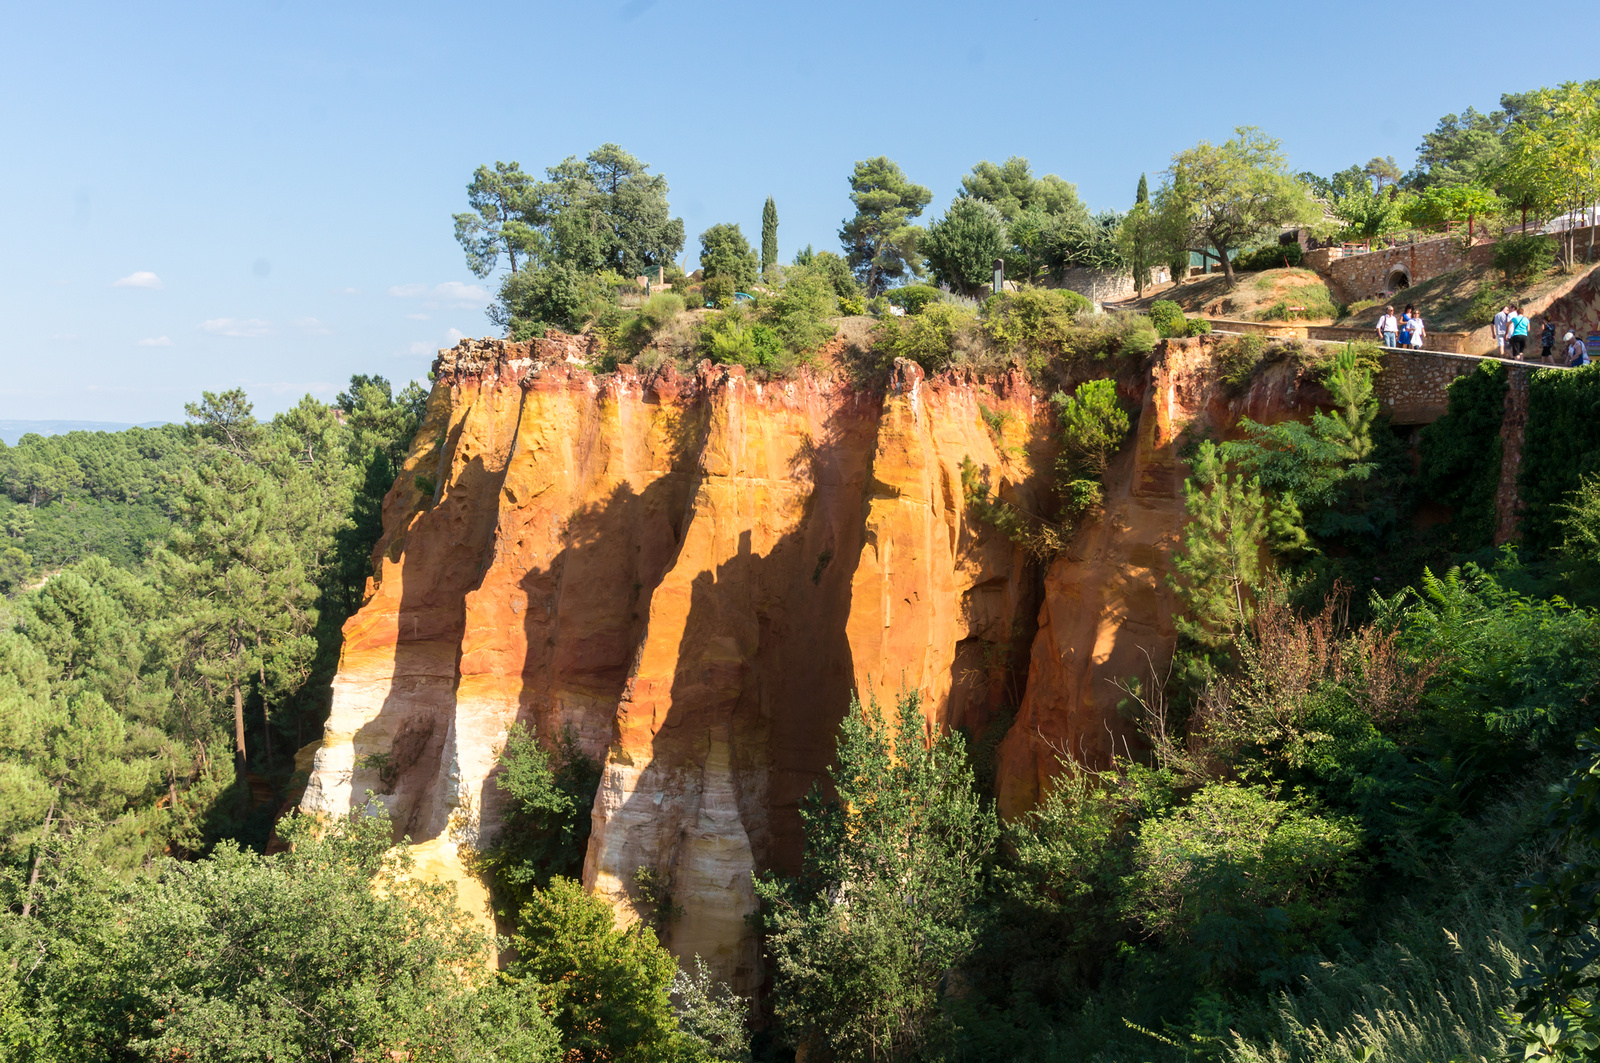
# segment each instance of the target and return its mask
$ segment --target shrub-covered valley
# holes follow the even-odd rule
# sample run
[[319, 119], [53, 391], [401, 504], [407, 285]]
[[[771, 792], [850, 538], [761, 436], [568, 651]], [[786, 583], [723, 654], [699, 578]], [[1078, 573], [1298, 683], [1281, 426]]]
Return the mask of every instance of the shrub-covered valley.
[[[1377, 315], [1289, 262], [1294, 233], [1365, 245], [1445, 235], [1495, 241], [1494, 264], [1455, 272], [1426, 307], [1466, 326], [1596, 271], [1593, 245], [1539, 228], [1598, 199], [1600, 81], [1504, 97], [1500, 111], [1443, 118], [1407, 174], [1386, 158], [1325, 177], [1297, 172], [1259, 129], [1181, 151], [1123, 210], [1089, 211], [1070, 182], [1016, 159], [975, 165], [946, 210], [887, 157], [856, 164], [838, 251], [806, 247], [780, 260], [777, 203], [754, 242], [731, 223], [701, 233], [692, 274], [665, 179], [615, 144], [531, 172], [512, 162], [478, 168], [453, 227], [471, 270], [498, 285], [489, 339], [440, 352], [429, 389], [359, 374], [337, 398], [260, 419], [244, 391], [201, 394], [180, 426], [24, 437], [0, 456], [0, 1060], [1037, 1060], [1416, 1061], [1596, 1058], [1600, 951], [1600, 376], [1593, 367], [1457, 358], [1440, 417], [1401, 424], [1379, 399], [1408, 352], [1212, 326], [1217, 299], [1258, 323], [1373, 323]], [[1133, 289], [1109, 301], [1069, 286], [1088, 275]]]

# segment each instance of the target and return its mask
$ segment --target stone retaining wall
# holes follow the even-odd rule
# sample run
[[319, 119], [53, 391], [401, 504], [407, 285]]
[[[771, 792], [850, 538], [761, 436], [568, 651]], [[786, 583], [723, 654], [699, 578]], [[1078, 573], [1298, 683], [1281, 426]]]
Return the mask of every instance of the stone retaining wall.
[[[1469, 257], [1456, 237], [1445, 237], [1413, 244], [1334, 259], [1321, 266], [1312, 268], [1328, 272], [1351, 299], [1382, 298], [1385, 292], [1424, 281], [1469, 264]], [[1404, 276], [1405, 285], [1392, 284], [1391, 280], [1397, 273]]]
[[1474, 358], [1441, 357], [1424, 353], [1384, 351], [1383, 370], [1378, 376], [1374, 388], [1382, 412], [1396, 425], [1428, 424], [1441, 418], [1448, 410], [1448, 387], [1455, 379], [1475, 371], [1482, 360]]
[[1088, 297], [1099, 309], [1105, 302], [1131, 298], [1137, 294], [1132, 273], [1126, 270], [1109, 270], [1075, 267], [1064, 271], [1060, 286]]
[[[1372, 327], [1361, 327], [1309, 325], [1286, 322], [1256, 322], [1219, 318], [1207, 318], [1215, 329], [1226, 332], [1253, 333], [1284, 339], [1314, 340], [1328, 342], [1351, 342], [1378, 338]], [[1471, 345], [1473, 334], [1465, 332], [1443, 332], [1429, 331], [1426, 335], [1427, 350], [1459, 354], [1476, 354]], [[1375, 322], [1380, 310], [1375, 310], [1372, 317]]]

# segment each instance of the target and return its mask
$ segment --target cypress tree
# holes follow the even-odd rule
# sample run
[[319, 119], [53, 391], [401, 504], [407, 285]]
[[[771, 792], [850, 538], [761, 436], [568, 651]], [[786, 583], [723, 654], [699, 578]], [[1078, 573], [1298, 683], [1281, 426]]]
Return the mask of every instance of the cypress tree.
[[1142, 173], [1140, 178], [1136, 195], [1136, 203], [1147, 203], [1149, 200], [1148, 187], [1146, 175]]
[[763, 211], [761, 246], [761, 266], [763, 274], [777, 263], [778, 256], [777, 237], [778, 219], [774, 200], [768, 196]]

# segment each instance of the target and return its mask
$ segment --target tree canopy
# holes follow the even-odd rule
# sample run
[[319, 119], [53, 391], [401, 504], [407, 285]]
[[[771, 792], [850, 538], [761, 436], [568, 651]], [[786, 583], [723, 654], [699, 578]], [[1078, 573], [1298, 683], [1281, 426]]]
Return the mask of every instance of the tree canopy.
[[617, 145], [607, 142], [582, 159], [572, 155], [545, 170], [545, 180], [537, 181], [515, 162], [479, 167], [467, 189], [471, 211], [454, 215], [456, 234], [470, 269], [481, 278], [491, 276], [504, 253], [509, 268], [490, 313], [491, 321], [512, 331], [541, 329], [550, 323], [576, 329], [598, 297], [590, 278], [601, 270], [628, 278], [673, 261], [685, 243], [682, 219], [670, 217], [667, 180]]
[[1251, 127], [1238, 127], [1235, 137], [1218, 145], [1205, 141], [1174, 155], [1156, 199], [1157, 209], [1188, 250], [1219, 256], [1229, 283], [1233, 283], [1232, 253], [1263, 236], [1292, 225], [1308, 225], [1320, 222], [1323, 215], [1304, 184], [1289, 172], [1278, 141]]
[[964, 195], [956, 199], [942, 217], [932, 222], [921, 245], [936, 281], [949, 285], [954, 290], [970, 293], [979, 291], [991, 283], [995, 260], [1008, 253], [1010, 245], [1006, 223], [998, 208], [986, 200]]
[[847, 262], [870, 296], [878, 294], [891, 282], [909, 275], [922, 276], [923, 260], [918, 246], [924, 231], [913, 223], [933, 197], [926, 187], [912, 183], [897, 164], [882, 156], [857, 162], [850, 177], [851, 199], [857, 213], [845, 221], [839, 233]]

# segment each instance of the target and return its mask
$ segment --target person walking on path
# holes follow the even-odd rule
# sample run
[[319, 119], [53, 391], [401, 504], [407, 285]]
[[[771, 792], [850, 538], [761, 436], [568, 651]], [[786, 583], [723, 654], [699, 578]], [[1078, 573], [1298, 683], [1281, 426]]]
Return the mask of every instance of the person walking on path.
[[1411, 319], [1410, 348], [1417, 350], [1423, 349], [1425, 338], [1425, 326], [1420, 313], [1412, 312]]
[[1411, 336], [1415, 311], [1413, 305], [1407, 304], [1401, 316], [1398, 337], [1398, 345], [1402, 347], [1409, 347], [1411, 343]]
[[1543, 326], [1540, 339], [1541, 345], [1541, 361], [1545, 364], [1550, 364], [1556, 331], [1553, 323], [1547, 320]]
[[1397, 347], [1397, 336], [1399, 328], [1399, 324], [1393, 312], [1393, 306], [1387, 306], [1384, 313], [1377, 322], [1376, 328], [1384, 347]]
[[1517, 360], [1522, 360], [1525, 351], [1530, 324], [1529, 319], [1523, 315], [1520, 308], [1513, 307], [1507, 325], [1508, 339], [1512, 357]]
[[1564, 337], [1565, 347], [1565, 352], [1564, 364], [1572, 367], [1587, 366], [1590, 362], [1586, 346], [1583, 340], [1576, 338], [1573, 332], [1567, 332]]
[[1509, 307], [1503, 306], [1495, 315], [1493, 319], [1493, 328], [1499, 351], [1499, 356], [1504, 358], [1506, 353], [1506, 341], [1507, 335], [1506, 328], [1509, 317]]

